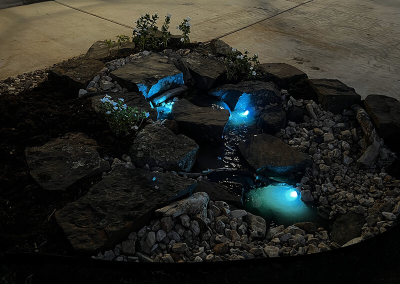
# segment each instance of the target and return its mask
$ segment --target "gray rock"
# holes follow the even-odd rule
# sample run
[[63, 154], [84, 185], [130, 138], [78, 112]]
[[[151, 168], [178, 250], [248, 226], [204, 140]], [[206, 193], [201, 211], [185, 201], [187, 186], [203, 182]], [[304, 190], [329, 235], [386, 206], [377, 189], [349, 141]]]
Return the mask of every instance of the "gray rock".
[[239, 218], [243, 217], [247, 215], [247, 211], [240, 209], [236, 209], [238, 210], [234, 210], [230, 212], [230, 216], [232, 219], [235, 218]]
[[103, 69], [104, 65], [101, 61], [96, 60], [92, 59], [71, 59], [55, 67], [50, 70], [48, 75], [49, 81], [53, 82], [56, 84], [65, 84], [69, 86], [74, 93], [78, 93], [78, 89], [86, 89], [86, 87], [94, 76], [95, 76]]
[[297, 68], [291, 65], [284, 63], [264, 63], [259, 65], [259, 69], [264, 73], [268, 80], [272, 80], [275, 83], [280, 86], [281, 89], [288, 89], [295, 84], [307, 78], [307, 74], [303, 72]]
[[348, 246], [361, 242], [363, 239], [363, 237], [359, 237], [355, 238], [349, 241], [343, 245], [341, 246], [344, 247]]
[[388, 212], [382, 212], [382, 214], [387, 220], [392, 221], [396, 221], [397, 219], [396, 215], [392, 214], [394, 213]]
[[190, 216], [195, 216], [205, 221], [207, 217], [207, 207], [209, 200], [207, 193], [203, 192], [197, 192], [187, 198], [170, 204], [162, 208], [156, 210], [155, 213], [164, 216], [169, 216], [175, 218], [181, 215], [186, 214]]
[[257, 170], [257, 174], [269, 177], [289, 175], [291, 173], [302, 171], [307, 167], [311, 166], [312, 160], [308, 155], [297, 151], [283, 142], [279, 139], [273, 136], [265, 134], [259, 134], [261, 135], [256, 135], [245, 141], [239, 144], [239, 150], [248, 163]]
[[349, 210], [347, 213], [338, 217], [334, 223], [331, 234], [331, 240], [339, 244], [339, 245], [343, 245], [352, 239], [356, 238], [361, 236], [361, 229], [365, 222], [364, 216], [355, 213]]
[[180, 171], [189, 172], [193, 166], [196, 158], [199, 147], [193, 140], [183, 135], [176, 135], [170, 130], [162, 125], [154, 124], [149, 124], [137, 134], [129, 153], [135, 165], [139, 167], [142, 167], [147, 164], [151, 167], [161, 167], [165, 170]]
[[176, 231], [172, 230], [168, 232], [167, 235], [170, 238], [168, 239], [175, 240], [178, 244], [181, 240], [180, 236]]
[[199, 223], [195, 220], [194, 220], [190, 222], [190, 227], [189, 227], [193, 234], [196, 236], [200, 234], [200, 228]]
[[[41, 185], [44, 189], [51, 190], [64, 190], [78, 181], [99, 174], [105, 170], [102, 160], [97, 150], [97, 144], [95, 140], [89, 139], [82, 133], [66, 133], [63, 137], [52, 140], [42, 146], [36, 147], [30, 147], [26, 148], [25, 153], [27, 162], [30, 169], [30, 173], [37, 183]], [[105, 162], [104, 164], [109, 164]]]
[[179, 253], [184, 253], [188, 251], [189, 249], [188, 245], [185, 243], [177, 243], [172, 246], [172, 251]]
[[122, 252], [124, 255], [131, 256], [135, 254], [135, 240], [127, 240], [122, 242]]
[[166, 236], [166, 232], [163, 230], [161, 229], [157, 231], [156, 236], [156, 240], [157, 242], [161, 242]]
[[156, 239], [155, 232], [152, 232], [152, 231], [147, 234], [146, 243], [148, 246], [148, 247], [152, 248], [155, 244], [156, 243]]
[[181, 223], [184, 227], [189, 228], [190, 224], [190, 220], [189, 216], [185, 214], [186, 215], [183, 215], [179, 216], [179, 217], [181, 221]]
[[243, 221], [244, 221], [248, 224], [250, 231], [255, 232], [256, 232], [256, 237], [259, 238], [265, 238], [266, 234], [266, 223], [264, 219], [262, 217], [254, 215], [250, 213], [249, 213], [243, 217]]
[[115, 257], [115, 255], [113, 251], [111, 250], [109, 250], [105, 252], [104, 255], [104, 260], [108, 260], [110, 261], [114, 259]]
[[262, 130], [263, 128], [264, 133], [270, 134], [274, 134], [284, 128], [286, 124], [286, 112], [280, 107], [271, 107], [273, 108], [269, 108], [262, 113], [258, 120], [258, 125]]
[[[131, 170], [117, 165], [103, 180], [94, 185], [84, 197], [68, 204], [62, 209], [55, 213], [56, 219], [76, 252], [91, 253], [102, 248], [107, 245], [118, 242], [125, 238], [129, 233], [128, 229], [137, 230], [150, 221], [150, 212], [155, 207], [168, 201], [173, 200], [191, 192], [195, 185], [195, 181], [179, 177], [171, 173], [146, 172], [140, 169]], [[157, 181], [152, 181], [155, 176]]]
[[279, 248], [278, 248], [274, 246], [265, 246], [264, 249], [265, 254], [269, 257], [278, 257], [279, 255]]
[[100, 81], [100, 87], [103, 88], [101, 89], [105, 91], [110, 90], [114, 87], [114, 84], [112, 82], [106, 81]]
[[117, 81], [120, 86], [126, 88], [130, 91], [136, 92], [140, 91], [144, 95], [146, 99], [150, 99], [171, 89], [176, 88], [184, 84], [183, 79], [183, 73], [175, 67], [175, 65], [168, 59], [156, 53], [153, 53], [148, 56], [138, 59], [131, 63], [132, 62], [126, 64], [120, 68], [110, 73], [110, 76]]
[[175, 262], [171, 256], [170, 254], [166, 254], [161, 258], [164, 263], [173, 263]]
[[331, 112], [335, 114], [340, 113], [345, 109], [350, 109], [353, 104], [361, 104], [361, 96], [357, 94], [353, 88], [349, 87], [340, 81], [335, 79], [312, 79], [311, 82], [315, 88], [318, 94], [318, 100], [322, 105], [324, 109]]
[[314, 199], [310, 190], [302, 190], [301, 193], [301, 200], [304, 202], [314, 202]]
[[165, 217], [161, 219], [161, 228], [162, 228], [164, 232], [168, 233], [171, 229], [172, 231], [173, 226], [172, 219], [171, 217]]
[[224, 63], [220, 61], [211, 59], [194, 53], [190, 53], [190, 54], [182, 59], [183, 64], [189, 71], [195, 82], [195, 87], [198, 89], [207, 91], [219, 84], [223, 84], [226, 79], [226, 71]]
[[172, 108], [173, 119], [178, 123], [179, 131], [196, 141], [216, 144], [222, 141], [222, 137], [224, 128], [229, 119], [230, 114], [228, 110], [220, 109], [215, 109], [211, 107], [200, 107], [196, 106], [185, 99], [182, 99], [175, 103]]

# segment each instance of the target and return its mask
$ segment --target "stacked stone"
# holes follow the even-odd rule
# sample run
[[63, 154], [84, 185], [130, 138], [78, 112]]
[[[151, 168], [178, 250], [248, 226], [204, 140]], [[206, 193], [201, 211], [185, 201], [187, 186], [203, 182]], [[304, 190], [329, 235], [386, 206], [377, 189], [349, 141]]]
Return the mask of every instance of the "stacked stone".
[[240, 260], [267, 257], [292, 256], [310, 254], [330, 250], [330, 243], [327, 231], [321, 228], [317, 230], [312, 223], [300, 223], [287, 227], [282, 225], [267, 230], [265, 220], [246, 211], [238, 209], [231, 211], [229, 205], [223, 201], [210, 201], [208, 204], [206, 224], [197, 218], [190, 218], [186, 213], [175, 218], [165, 217], [151, 221], [149, 225], [142, 228], [137, 232], [131, 233], [127, 239], [113, 249], [92, 257], [98, 259], [122, 261], [162, 262], [166, 263], [179, 262], [207, 262]]

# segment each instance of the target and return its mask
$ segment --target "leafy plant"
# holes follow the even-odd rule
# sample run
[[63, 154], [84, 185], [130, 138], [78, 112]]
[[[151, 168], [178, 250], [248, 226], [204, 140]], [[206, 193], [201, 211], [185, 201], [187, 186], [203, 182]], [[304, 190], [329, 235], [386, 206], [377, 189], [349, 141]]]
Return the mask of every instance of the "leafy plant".
[[258, 57], [258, 52], [251, 57], [248, 56], [249, 53], [246, 49], [244, 54], [232, 47], [232, 50], [225, 59], [225, 65], [227, 72], [227, 76], [229, 80], [236, 80], [241, 77], [248, 78], [254, 78], [258, 75], [256, 71], [259, 64]]
[[156, 22], [159, 18], [157, 13], [151, 16], [147, 13], [145, 15], [141, 15], [141, 16], [136, 22], [136, 27], [133, 32], [134, 38], [133, 36], [133, 41], [140, 46], [143, 50], [150, 45], [150, 47], [155, 48], [157, 47], [157, 41], [155, 37], [156, 32], [158, 31], [158, 27], [156, 26]]
[[[130, 40], [130, 37], [125, 35], [117, 35], [116, 37], [117, 39], [118, 52], [117, 50], [118, 53], [120, 48], [122, 43]], [[117, 43], [111, 39], [103, 41], [107, 44], [107, 45], [109, 49], [109, 56], [111, 55], [111, 51], [112, 47]]]
[[190, 22], [188, 22], [192, 19], [189, 16], [185, 19], [184, 19], [182, 23], [175, 28], [180, 29], [178, 30], [182, 31], [182, 35], [181, 42], [185, 45], [189, 44], [190, 43], [190, 39], [188, 35], [189, 35], [191, 26]]
[[168, 42], [171, 36], [171, 33], [168, 31], [170, 22], [171, 14], [168, 13], [163, 24], [161, 28], [162, 38], [162, 45], [163, 43], [164, 47], [167, 47]]
[[[118, 102], [114, 102], [109, 95], [107, 95], [102, 99], [99, 100], [103, 103], [100, 106], [100, 112], [104, 114], [106, 119], [109, 124], [112, 131], [116, 133], [117, 137], [123, 134], [128, 134], [132, 130], [138, 130], [138, 129], [145, 118], [149, 117], [149, 113], [140, 110], [136, 107], [132, 108], [124, 104], [124, 99], [120, 98], [119, 97]], [[138, 127], [139, 121], [140, 123]]]

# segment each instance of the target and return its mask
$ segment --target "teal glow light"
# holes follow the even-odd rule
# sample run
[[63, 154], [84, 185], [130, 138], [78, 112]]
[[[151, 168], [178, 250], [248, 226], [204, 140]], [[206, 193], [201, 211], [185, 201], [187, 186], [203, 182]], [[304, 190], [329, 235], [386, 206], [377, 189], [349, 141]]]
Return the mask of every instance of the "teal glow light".
[[159, 120], [166, 119], [172, 119], [172, 107], [174, 103], [175, 102], [170, 102], [168, 103], [162, 103], [162, 105], [158, 107], [157, 108], [158, 115], [157, 119]]
[[277, 224], [282, 225], [291, 225], [297, 222], [309, 221], [311, 222], [316, 219], [316, 209], [303, 203], [299, 192], [292, 186], [285, 184], [275, 184], [251, 190], [245, 197], [245, 202], [244, 206], [246, 210], [260, 215], [268, 221], [273, 221]]
[[137, 84], [139, 91], [143, 94], [146, 99], [149, 99], [155, 96], [163, 93], [169, 90], [180, 86], [184, 84], [183, 76], [183, 72], [178, 74], [166, 77], [161, 79], [149, 89], [147, 85], [141, 83]]
[[250, 125], [254, 123], [255, 119], [254, 112], [249, 110], [253, 108], [251, 101], [251, 94], [243, 93], [238, 100], [236, 104], [235, 108], [231, 113], [229, 121], [229, 124], [236, 126], [241, 125]]

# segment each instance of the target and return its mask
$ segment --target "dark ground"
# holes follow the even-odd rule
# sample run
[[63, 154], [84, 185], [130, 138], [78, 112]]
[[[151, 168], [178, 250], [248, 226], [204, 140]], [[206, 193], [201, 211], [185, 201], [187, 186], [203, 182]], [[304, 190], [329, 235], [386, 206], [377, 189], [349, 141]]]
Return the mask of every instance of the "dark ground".
[[[62, 192], [50, 192], [42, 189], [30, 176], [24, 153], [26, 147], [41, 145], [68, 132], [80, 131], [98, 142], [100, 156], [120, 157], [127, 152], [134, 136], [129, 136], [124, 140], [117, 139], [110, 130], [106, 121], [92, 110], [90, 98], [76, 100], [76, 93], [46, 81], [36, 88], [17, 95], [0, 95], [0, 259], [3, 263], [0, 267], [0, 283], [138, 283], [251, 283], [255, 282], [276, 283], [317, 283], [400, 283], [400, 230], [399, 226], [377, 237], [348, 248], [304, 257], [298, 257], [239, 262], [219, 263], [185, 264], [114, 263], [100, 262], [85, 258], [75, 258], [72, 248], [56, 223], [53, 213], [68, 203], [84, 195], [92, 184], [100, 180], [101, 176], [96, 176]], [[45, 255], [58, 255], [53, 257]]]

